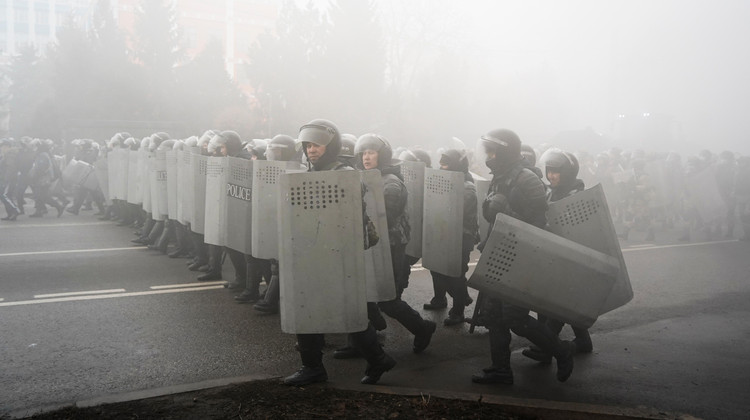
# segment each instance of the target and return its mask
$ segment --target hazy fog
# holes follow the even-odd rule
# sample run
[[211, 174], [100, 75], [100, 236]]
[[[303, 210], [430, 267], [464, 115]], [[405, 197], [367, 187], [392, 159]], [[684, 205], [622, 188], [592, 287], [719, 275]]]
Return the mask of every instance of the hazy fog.
[[[707, 148], [715, 152], [728, 149], [746, 154], [750, 153], [750, 79], [750, 51], [746, 46], [749, 36], [750, 1], [643, 0], [507, 1], [489, 0], [435, 1], [382, 1], [376, 1], [387, 36], [406, 50], [403, 68], [421, 69], [432, 64], [429, 58], [450, 50], [466, 69], [478, 68], [482, 71], [465, 71], [471, 79], [459, 82], [476, 91], [477, 107], [492, 106], [495, 110], [493, 118], [459, 115], [455, 135], [476, 138], [478, 131], [504, 126], [516, 130], [525, 141], [534, 144], [549, 141], [559, 131], [591, 128], [597, 132], [625, 141], [620, 147], [659, 150], [677, 149], [686, 154]], [[639, 136], [637, 129], [628, 131], [622, 127], [646, 124], [642, 118], [659, 118], [672, 138], [656, 143], [656, 136]], [[481, 95], [501, 97], [488, 102]]]

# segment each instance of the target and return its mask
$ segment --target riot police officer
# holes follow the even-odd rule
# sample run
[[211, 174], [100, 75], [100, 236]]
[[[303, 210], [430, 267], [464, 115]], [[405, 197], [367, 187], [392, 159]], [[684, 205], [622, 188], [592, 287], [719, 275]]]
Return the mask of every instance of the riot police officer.
[[[477, 193], [473, 178], [469, 171], [469, 161], [465, 151], [456, 149], [447, 149], [440, 155], [440, 168], [444, 170], [460, 172], [464, 174], [463, 229], [461, 255], [461, 276], [451, 277], [431, 270], [433, 284], [441, 284], [439, 288], [446, 291], [452, 297], [453, 303], [452, 307], [449, 311], [449, 316], [444, 321], [444, 325], [449, 326], [460, 324], [464, 322], [464, 310], [472, 301], [468, 294], [466, 275], [471, 252], [480, 239], [477, 217]], [[439, 290], [436, 285], [435, 290]]]
[[[521, 141], [515, 132], [505, 129], [494, 129], [480, 137], [481, 144], [486, 156], [485, 163], [493, 175], [486, 199], [483, 204], [483, 216], [492, 226], [498, 213], [503, 213], [540, 228], [545, 228], [547, 204], [545, 188], [540, 178], [531, 171], [525, 168], [520, 151]], [[489, 332], [492, 365], [478, 374], [471, 376], [474, 383], [490, 383], [513, 384], [513, 375], [510, 365], [510, 354], [511, 332], [526, 338], [545, 352], [553, 355], [557, 360], [557, 380], [566, 381], [573, 370], [574, 343], [562, 341], [544, 324], [529, 315], [530, 310], [495, 299], [487, 299], [486, 321]]]
[[61, 216], [65, 207], [51, 196], [50, 189], [54, 181], [59, 178], [55, 164], [50, 155], [51, 143], [45, 140], [35, 139], [30, 143], [35, 153], [34, 161], [29, 173], [29, 177], [35, 203], [35, 212], [28, 217], [41, 217], [47, 213], [46, 205], [49, 205], [57, 209], [57, 217]]
[[[309, 171], [345, 170], [351, 168], [337, 160], [341, 145], [341, 135], [337, 127], [333, 122], [322, 119], [316, 119], [301, 127], [298, 138], [309, 164]], [[298, 347], [303, 365], [298, 371], [284, 379], [286, 385], [303, 386], [313, 383], [326, 381], [328, 376], [322, 361], [322, 351], [324, 343], [324, 334], [297, 334]], [[350, 334], [351, 341], [364, 356], [368, 364], [364, 376], [360, 381], [364, 384], [376, 384], [383, 374], [393, 368], [397, 362], [384, 352], [377, 338], [374, 327], [369, 322], [367, 328], [363, 331]]]
[[[554, 148], [550, 148], [544, 153], [540, 160], [545, 170], [546, 177], [549, 183], [547, 195], [547, 202], [551, 203], [585, 190], [584, 182], [577, 178], [579, 170], [578, 158], [571, 153]], [[575, 336], [573, 342], [576, 346], [576, 353], [590, 353], [592, 349], [592, 342], [587, 328], [572, 326]], [[523, 350], [522, 355], [544, 363], [550, 363], [553, 355], [544, 352], [533, 346]], [[557, 319], [546, 318], [546, 324], [555, 334], [559, 334], [565, 324]]]
[[[257, 301], [253, 307], [257, 311], [267, 314], [276, 314], [279, 310], [279, 295], [280, 297], [278, 270], [278, 260], [274, 259], [268, 260], [259, 259], [248, 255], [248, 282], [245, 291], [234, 299], [240, 302], [246, 302]], [[288, 135], [278, 134], [266, 145], [264, 159], [272, 161], [298, 161], [298, 155], [294, 139]], [[267, 281], [267, 287], [263, 298], [259, 300], [258, 295], [258, 287], [261, 277], [265, 277]]]
[[392, 150], [388, 141], [382, 136], [375, 134], [365, 134], [358, 139], [355, 148], [358, 165], [362, 170], [379, 169], [381, 173], [387, 221], [394, 278], [396, 285], [396, 298], [390, 301], [378, 302], [378, 306], [382, 312], [398, 321], [414, 335], [413, 348], [413, 353], [420, 353], [427, 348], [436, 329], [435, 323], [425, 319], [407, 303], [401, 299], [402, 293], [408, 285], [408, 272], [410, 268], [406, 260], [406, 246], [410, 239], [410, 227], [406, 210], [408, 195], [401, 173], [400, 166], [392, 164]]

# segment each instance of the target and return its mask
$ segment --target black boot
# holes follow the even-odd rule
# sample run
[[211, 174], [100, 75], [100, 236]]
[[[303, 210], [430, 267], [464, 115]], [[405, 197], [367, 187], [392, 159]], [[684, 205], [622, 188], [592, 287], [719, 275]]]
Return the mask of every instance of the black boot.
[[593, 350], [593, 346], [590, 335], [588, 330], [584, 328], [573, 327], [575, 338], [573, 342], [576, 346], [576, 353], [591, 353]]
[[376, 384], [381, 378], [382, 374], [392, 369], [396, 365], [396, 361], [384, 352], [377, 362], [373, 364], [368, 363], [368, 365], [365, 371], [365, 376], [359, 381], [363, 384]]
[[[259, 298], [259, 293], [258, 295], [257, 290], [254, 294], [252, 290], [245, 289], [240, 295], [234, 296], [234, 300], [239, 303], [253, 303], [258, 302]], [[239, 284], [239, 282], [237, 287], [241, 287]]]
[[303, 365], [298, 371], [282, 380], [285, 385], [298, 386], [302, 386], [314, 383], [323, 382], [327, 381], [328, 377], [322, 362], [322, 349], [324, 346], [324, 336], [321, 334], [298, 334], [297, 337], [298, 343], [297, 343]]
[[483, 384], [491, 384], [496, 383], [509, 385], [513, 385], [513, 374], [510, 365], [510, 352], [511, 334], [507, 327], [493, 323], [488, 326], [489, 331], [490, 353], [492, 362], [492, 366], [483, 369], [481, 373], [472, 376], [472, 382]]
[[483, 368], [482, 373], [478, 374], [472, 375], [472, 382], [482, 384], [500, 384], [511, 385], [514, 383], [513, 372], [509, 367], [490, 367], [486, 368]]

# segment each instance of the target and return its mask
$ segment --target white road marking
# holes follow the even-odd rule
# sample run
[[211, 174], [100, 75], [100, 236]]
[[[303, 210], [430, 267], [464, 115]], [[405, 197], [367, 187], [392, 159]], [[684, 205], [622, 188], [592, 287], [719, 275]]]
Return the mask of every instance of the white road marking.
[[84, 291], [76, 292], [68, 292], [64, 293], [48, 294], [34, 295], [34, 299], [40, 299], [60, 297], [70, 296], [89, 295], [99, 294], [116, 293], [125, 292], [125, 289], [111, 289], [107, 290]]
[[104, 252], [124, 251], [131, 250], [140, 250], [148, 248], [144, 246], [137, 246], [135, 247], [105, 248], [95, 249], [62, 250], [50, 251], [38, 251], [28, 252], [10, 253], [0, 254], [0, 257], [13, 257], [18, 256], [41, 255], [56, 254], [79, 253]]
[[674, 248], [687, 247], [709, 245], [713, 244], [730, 243], [735, 243], [740, 241], [736, 239], [731, 240], [715, 241], [706, 242], [702, 242], [681, 244], [677, 244], [656, 246], [644, 247], [634, 248], [636, 247], [630, 248], [622, 249], [622, 252], [629, 252], [649, 250], [660, 249]]
[[119, 293], [102, 295], [75, 296], [55, 298], [20, 301], [13, 301], [0, 303], [0, 307], [27, 305], [62, 302], [105, 299], [113, 298], [150, 295], [171, 293], [190, 292], [202, 290], [219, 289], [223, 288], [223, 284], [219, 286], [195, 287], [179, 289], [159, 290], [136, 292]]
[[[428, 269], [424, 268], [421, 264], [416, 264], [411, 268], [411, 272], [420, 271], [424, 271]], [[476, 266], [478, 262], [474, 261], [476, 262], [470, 262], [469, 261], [468, 266]]]
[[214, 281], [210, 282], [189, 283], [183, 284], [163, 285], [151, 286], [150, 289], [157, 290], [172, 289], [176, 288], [191, 287], [197, 287], [217, 285], [222, 285], [226, 284], [226, 281]]
[[5, 224], [0, 225], [0, 229], [7, 229], [30, 228], [34, 228], [41, 227], [39, 228], [61, 227], [84, 226], [108, 225], [112, 223], [103, 221], [101, 222], [77, 223], [44, 224]]

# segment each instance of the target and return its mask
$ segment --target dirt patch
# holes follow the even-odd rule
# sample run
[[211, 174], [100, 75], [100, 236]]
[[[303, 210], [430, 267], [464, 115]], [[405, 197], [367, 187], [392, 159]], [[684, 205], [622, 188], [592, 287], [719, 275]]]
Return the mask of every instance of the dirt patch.
[[517, 420], [538, 419], [622, 419], [626, 417], [567, 412], [493, 404], [482, 402], [481, 398], [476, 401], [437, 398], [429, 396], [406, 396], [336, 389], [320, 384], [300, 388], [283, 386], [277, 378], [231, 385], [159, 397], [82, 408], [70, 407], [35, 415], [29, 418], [40, 420], [139, 419], [329, 419], [351, 418], [382, 419], [501, 419]]

